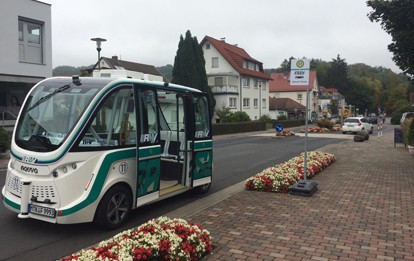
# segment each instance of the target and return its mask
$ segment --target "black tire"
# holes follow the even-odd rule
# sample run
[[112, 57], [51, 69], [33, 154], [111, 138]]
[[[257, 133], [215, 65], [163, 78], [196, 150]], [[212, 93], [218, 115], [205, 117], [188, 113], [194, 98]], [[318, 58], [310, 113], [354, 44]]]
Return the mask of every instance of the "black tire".
[[118, 185], [108, 190], [104, 196], [101, 200], [96, 211], [94, 220], [96, 224], [106, 229], [112, 230], [121, 226], [125, 223], [128, 218], [131, 211], [131, 207], [132, 203], [130, 190], [124, 186]]
[[372, 127], [369, 133], [369, 134], [373, 134], [373, 127]]
[[205, 184], [194, 188], [193, 191], [195, 194], [200, 195], [206, 194], [209, 190], [211, 186], [211, 183], [207, 183], [209, 184]]
[[342, 132], [342, 134], [346, 134], [346, 132]]

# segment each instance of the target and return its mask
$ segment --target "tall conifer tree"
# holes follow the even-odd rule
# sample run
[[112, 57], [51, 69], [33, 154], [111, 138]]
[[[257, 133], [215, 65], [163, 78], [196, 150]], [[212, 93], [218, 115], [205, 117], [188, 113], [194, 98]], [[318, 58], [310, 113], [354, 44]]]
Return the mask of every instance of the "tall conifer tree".
[[208, 93], [208, 96], [210, 104], [211, 115], [213, 115], [215, 105], [215, 101], [214, 96], [211, 90], [208, 85], [207, 77], [205, 69], [205, 61], [203, 51], [196, 37], [193, 38], [189, 29], [186, 33], [185, 38], [181, 35], [179, 44], [174, 63], [173, 73], [173, 77], [172, 82], [178, 84], [187, 86], [195, 88], [207, 93]]

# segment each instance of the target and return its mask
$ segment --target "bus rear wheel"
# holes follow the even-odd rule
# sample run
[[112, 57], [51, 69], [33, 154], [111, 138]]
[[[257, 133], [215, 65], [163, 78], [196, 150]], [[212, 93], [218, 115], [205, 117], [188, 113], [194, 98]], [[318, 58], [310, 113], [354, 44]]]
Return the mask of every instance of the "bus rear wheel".
[[124, 186], [118, 185], [108, 190], [100, 202], [97, 209], [95, 216], [95, 223], [104, 228], [109, 229], [113, 229], [117, 228], [121, 226], [125, 223], [128, 218], [131, 211], [131, 192]]
[[211, 186], [211, 183], [209, 183], [199, 186], [195, 187], [193, 190], [195, 194], [200, 195], [206, 194], [209, 190]]

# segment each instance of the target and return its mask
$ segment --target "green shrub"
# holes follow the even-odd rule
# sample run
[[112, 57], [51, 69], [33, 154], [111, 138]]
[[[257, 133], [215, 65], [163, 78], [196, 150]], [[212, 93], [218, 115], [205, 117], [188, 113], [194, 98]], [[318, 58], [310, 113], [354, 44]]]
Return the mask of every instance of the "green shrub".
[[9, 140], [7, 131], [3, 128], [0, 128], [0, 152], [4, 153], [5, 152], [9, 149]]
[[412, 123], [413, 122], [414, 122], [413, 118], [409, 118], [405, 120], [402, 125], [403, 137], [404, 144], [409, 144], [409, 135]]
[[233, 114], [230, 110], [231, 109], [227, 107], [223, 107], [221, 108], [216, 110], [216, 113], [219, 118], [220, 118], [220, 122], [224, 123], [229, 122], [231, 122], [231, 118]]
[[270, 115], [266, 114], [265, 114], [261, 116], [259, 120], [264, 122], [266, 123], [270, 123], [272, 119], [271, 119]]
[[277, 118], [277, 120], [287, 120], [287, 116], [285, 115], [279, 115]]
[[328, 128], [330, 130], [332, 129], [334, 124], [328, 119], [322, 118], [324, 119], [320, 119], [316, 121], [316, 126], [323, 128]]
[[238, 111], [236, 112], [235, 112], [231, 115], [230, 120], [231, 118], [231, 122], [246, 122], [251, 120], [249, 116], [246, 112], [242, 111]]

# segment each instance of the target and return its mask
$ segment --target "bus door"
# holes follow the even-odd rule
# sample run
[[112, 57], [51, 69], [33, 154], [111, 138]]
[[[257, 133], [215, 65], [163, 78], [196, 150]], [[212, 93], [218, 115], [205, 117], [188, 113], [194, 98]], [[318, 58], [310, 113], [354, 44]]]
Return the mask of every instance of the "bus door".
[[213, 162], [212, 147], [213, 149], [211, 126], [211, 118], [209, 112], [209, 106], [207, 94], [197, 93], [193, 93], [192, 111], [191, 115], [193, 120], [193, 125], [194, 129], [192, 137], [192, 159], [191, 163], [192, 177], [192, 187], [196, 187], [210, 184], [212, 180], [212, 166]]
[[137, 183], [136, 188], [137, 206], [143, 205], [159, 198], [161, 165], [160, 160], [161, 152], [158, 115], [157, 102], [157, 92], [153, 89], [144, 89], [140, 86], [136, 85], [134, 90], [137, 112], [137, 116], [136, 121], [138, 126], [137, 129], [137, 137], [139, 137], [137, 143]]
[[173, 91], [160, 90], [158, 94], [158, 98], [160, 109], [160, 116], [161, 148], [162, 152], [161, 161], [161, 195], [163, 195], [177, 191], [186, 188], [186, 175], [188, 168], [188, 148], [186, 124], [187, 115], [186, 100], [188, 99], [186, 94]]

